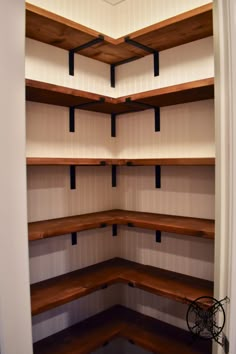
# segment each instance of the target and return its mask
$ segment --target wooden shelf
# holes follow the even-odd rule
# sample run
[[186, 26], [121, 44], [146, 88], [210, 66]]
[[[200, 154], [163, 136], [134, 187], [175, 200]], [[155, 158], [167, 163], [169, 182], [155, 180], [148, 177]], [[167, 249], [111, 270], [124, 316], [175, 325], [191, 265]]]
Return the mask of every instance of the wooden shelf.
[[122, 160], [120, 159], [114, 159], [106, 158], [102, 159], [94, 158], [61, 158], [33, 157], [28, 157], [27, 160], [27, 165], [30, 166], [55, 166], [60, 165], [69, 166], [73, 165], [78, 166], [93, 166], [114, 165], [120, 165]]
[[[212, 3], [208, 4], [186, 12], [129, 34], [129, 38], [153, 49], [160, 51], [213, 35], [212, 14]], [[85, 44], [97, 38], [100, 33], [70, 20], [28, 3], [26, 3], [26, 36], [33, 39], [67, 50], [71, 50], [77, 47]], [[91, 47], [79, 51], [79, 54], [110, 64], [116, 64], [136, 57], [137, 58], [150, 54], [142, 49], [130, 45], [125, 42], [125, 37], [115, 39], [108, 36], [104, 35], [104, 41]]]
[[194, 158], [149, 158], [139, 159], [141, 158], [135, 159], [123, 159], [120, 164], [122, 165], [141, 166], [154, 166], [158, 165], [163, 166], [214, 166], [215, 164], [215, 158], [211, 157], [204, 157], [198, 158], [192, 157]]
[[215, 166], [215, 157], [196, 157], [180, 158], [176, 158], [138, 159], [108, 159], [86, 158], [46, 157], [27, 157], [27, 165], [30, 166], [69, 166], [73, 165], [78, 166], [98, 166], [111, 165], [124, 166], [128, 165], [135, 166], [154, 166], [158, 165], [163, 166]]
[[80, 166], [93, 166], [114, 165], [123, 166], [127, 165], [138, 166], [153, 166], [157, 165], [166, 166], [215, 166], [215, 158], [168, 158], [134, 159], [126, 159], [94, 158], [60, 158], [36, 157], [27, 157], [27, 166], [53, 166], [60, 165], [69, 166], [73, 165]]
[[84, 354], [88, 354], [103, 346], [108, 342], [118, 337], [122, 337], [143, 348], [153, 353], [160, 354], [211, 354], [211, 342], [199, 339], [194, 341], [189, 332], [167, 324], [148, 316], [139, 313], [122, 306], [117, 305], [84, 321], [77, 324], [38, 342], [34, 344], [34, 354], [65, 354], [69, 353]]
[[[34, 80], [26, 79], [26, 99], [31, 101], [61, 106], [71, 107], [79, 105], [83, 105], [80, 109], [88, 110], [98, 112], [107, 113], [111, 113], [116, 107], [116, 100], [109, 97], [103, 96], [88, 92], [47, 83]], [[100, 99], [105, 100], [101, 103]]]
[[[84, 296], [97, 290], [100, 290], [110, 285], [117, 283], [125, 283], [144, 290], [182, 303], [189, 304], [197, 298], [201, 296], [213, 296], [213, 283], [209, 281], [145, 265], [140, 264], [119, 258], [116, 258], [100, 263], [54, 278], [31, 285], [31, 293], [32, 315], [36, 315], [43, 312], [66, 303]], [[204, 307], [211, 306], [206, 301], [201, 303]]]
[[[96, 112], [111, 114], [111, 113], [120, 114], [142, 111], [148, 108], [139, 104], [150, 105], [154, 107], [159, 107], [208, 99], [214, 98], [214, 78], [207, 78], [190, 82], [152, 90], [128, 96], [117, 98], [113, 98], [106, 96], [99, 95], [84, 91], [69, 88], [38, 81], [26, 79], [26, 100], [55, 105], [70, 107], [74, 106], [81, 105], [80, 109]], [[131, 102], [127, 103], [126, 99], [131, 99]]]
[[104, 225], [120, 224], [125, 225], [131, 224], [136, 227], [173, 233], [212, 239], [214, 239], [214, 220], [195, 218], [149, 213], [123, 210], [110, 210], [101, 212], [80, 215], [54, 219], [44, 221], [32, 222], [28, 224], [28, 235], [30, 241], [42, 239], [90, 229], [104, 227]]
[[130, 106], [133, 105], [134, 109], [138, 110], [138, 105], [135, 104], [139, 103], [146, 104], [154, 107], [156, 106], [160, 107], [179, 104], [197, 101], [214, 98], [214, 79], [212, 78], [203, 79], [194, 81], [170, 86], [162, 88], [139, 93], [128, 96], [120, 97], [117, 101], [124, 102], [128, 97], [131, 101]]

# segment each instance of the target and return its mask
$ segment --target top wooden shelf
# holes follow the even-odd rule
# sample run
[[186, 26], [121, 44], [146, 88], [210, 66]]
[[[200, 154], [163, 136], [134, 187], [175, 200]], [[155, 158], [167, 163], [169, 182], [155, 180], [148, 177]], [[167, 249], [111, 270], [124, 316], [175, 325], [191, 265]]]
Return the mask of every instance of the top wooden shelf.
[[[160, 51], [203, 38], [213, 35], [212, 14], [212, 3], [210, 3], [194, 9], [168, 19], [129, 34], [129, 38], [138, 42], [155, 50]], [[87, 43], [99, 37], [100, 33], [63, 17], [28, 3], [26, 3], [26, 36], [33, 39], [67, 50], [71, 50]], [[103, 41], [93, 46], [79, 51], [79, 54], [110, 64], [116, 64], [130, 59], [137, 58], [150, 54], [142, 49], [132, 46], [125, 42], [125, 37], [121, 37], [116, 39], [103, 35], [104, 39]]]
[[77, 324], [38, 342], [34, 344], [34, 354], [66, 354], [70, 353], [83, 354], [89, 354], [113, 339], [122, 337], [143, 348], [153, 353], [160, 354], [211, 354], [211, 341], [200, 339], [194, 341], [190, 333], [181, 329], [170, 325], [148, 316], [139, 313], [122, 306], [117, 305], [103, 312], [97, 314]]
[[208, 78], [152, 90], [132, 95], [120, 97], [121, 98], [113, 98], [75, 89], [60, 86], [34, 80], [26, 79], [26, 99], [30, 101], [69, 107], [75, 107], [79, 109], [103, 113], [109, 114], [113, 113], [120, 114], [135, 112], [153, 108], [203, 100], [214, 98], [214, 78]]

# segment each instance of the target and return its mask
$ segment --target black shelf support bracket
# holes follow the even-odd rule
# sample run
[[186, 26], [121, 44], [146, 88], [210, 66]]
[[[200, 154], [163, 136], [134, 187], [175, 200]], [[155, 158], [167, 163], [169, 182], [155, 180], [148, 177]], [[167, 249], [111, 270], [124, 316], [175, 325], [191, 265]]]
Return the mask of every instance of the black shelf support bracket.
[[75, 132], [75, 109], [81, 109], [92, 106], [98, 104], [104, 103], [105, 102], [105, 98], [103, 97], [99, 97], [101, 98], [97, 101], [94, 101], [88, 102], [73, 106], [69, 107], [69, 132]]
[[140, 43], [129, 38], [129, 36], [128, 36], [126, 37], [125, 38], [125, 42], [135, 47], [147, 52], [151, 54], [153, 54], [154, 70], [154, 77], [159, 76], [159, 52], [156, 50]]
[[112, 187], [116, 187], [117, 185], [117, 167], [116, 165], [112, 165]]
[[156, 233], [156, 241], [157, 243], [161, 243], [161, 231], [157, 230]]
[[75, 132], [75, 108], [73, 107], [69, 107], [69, 132]]
[[115, 88], [115, 70], [116, 64], [111, 64], [110, 67], [110, 84], [112, 88]]
[[98, 37], [84, 44], [70, 50], [69, 51], [69, 75], [74, 76], [74, 55], [75, 53], [80, 51], [84, 49], [86, 49], [92, 46], [102, 42], [104, 41], [104, 37], [103, 35], [99, 35]]
[[116, 137], [116, 115], [117, 114], [113, 113], [111, 115], [111, 137]]
[[159, 165], [155, 166], [155, 188], [161, 188], [161, 167], [162, 166]]
[[71, 243], [72, 245], [76, 245], [77, 243], [77, 232], [72, 232], [71, 235]]
[[107, 225], [106, 223], [101, 223], [100, 226], [100, 228], [104, 228], [108, 226]]
[[109, 346], [109, 341], [107, 341], [103, 343], [103, 347], [107, 346], [108, 344]]
[[128, 227], [134, 227], [134, 224], [129, 222], [127, 224]]
[[154, 51], [153, 54], [154, 71], [154, 76], [156, 76], [154, 77], [159, 76], [159, 53], [158, 51]]
[[76, 189], [76, 167], [75, 165], [71, 165], [70, 168], [70, 189], [72, 190]]
[[159, 132], [160, 130], [160, 108], [159, 106], [155, 106], [140, 102], [136, 101], [132, 101], [130, 97], [126, 98], [125, 103], [129, 104], [130, 105], [134, 104], [132, 105], [141, 106], [139, 107], [144, 109], [142, 110], [153, 109], [154, 109], [154, 126], [155, 132]]
[[130, 57], [132, 58], [125, 59], [116, 63], [111, 64], [110, 67], [110, 84], [112, 88], [115, 88], [116, 77], [115, 74], [115, 70], [117, 66], [122, 65], [126, 63], [128, 63], [132, 61], [136, 60], [140, 58], [140, 56], [133, 56], [135, 57]]
[[135, 284], [133, 282], [129, 282], [128, 285], [130, 287], [135, 288]]
[[101, 286], [101, 290], [107, 289], [108, 288], [108, 284], [105, 284]]
[[156, 107], [154, 108], [155, 112], [155, 132], [160, 132], [160, 107]]
[[113, 224], [112, 227], [112, 235], [113, 237], [117, 236], [117, 224]]

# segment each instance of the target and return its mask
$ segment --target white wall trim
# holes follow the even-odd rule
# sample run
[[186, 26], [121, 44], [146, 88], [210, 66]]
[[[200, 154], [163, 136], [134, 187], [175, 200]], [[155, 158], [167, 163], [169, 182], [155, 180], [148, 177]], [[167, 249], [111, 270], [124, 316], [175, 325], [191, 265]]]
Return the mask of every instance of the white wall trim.
[[[230, 344], [230, 354], [236, 353], [236, 341], [235, 332], [236, 320], [235, 316], [236, 310], [236, 284], [234, 281], [234, 274], [236, 274], [236, 263], [235, 259], [236, 251], [236, 244], [234, 236], [236, 229], [236, 221], [234, 215], [236, 212], [236, 191], [234, 182], [236, 177], [236, 165], [235, 161], [236, 151], [236, 127], [234, 121], [234, 114], [236, 107], [235, 97], [236, 83], [236, 69], [234, 65], [236, 57], [236, 47], [232, 40], [236, 34], [235, 12], [236, 8], [235, 0], [215, 0], [214, 5], [214, 33], [215, 55], [215, 109], [216, 131], [216, 232], [215, 255], [215, 297], [221, 299], [227, 295], [230, 299], [230, 304], [226, 306], [226, 325], [224, 331], [228, 337]], [[214, 353], [223, 353], [223, 349], [220, 346], [214, 345]]]
[[25, 154], [25, 84], [24, 71], [25, 15], [25, 0], [2, 0], [0, 15], [0, 39], [4, 49], [1, 53], [0, 62], [0, 87], [1, 97], [0, 152], [1, 169], [0, 178], [0, 223], [1, 227], [0, 248], [0, 337], [1, 354], [32, 354], [31, 314], [29, 284], [29, 269], [26, 200], [26, 177]]

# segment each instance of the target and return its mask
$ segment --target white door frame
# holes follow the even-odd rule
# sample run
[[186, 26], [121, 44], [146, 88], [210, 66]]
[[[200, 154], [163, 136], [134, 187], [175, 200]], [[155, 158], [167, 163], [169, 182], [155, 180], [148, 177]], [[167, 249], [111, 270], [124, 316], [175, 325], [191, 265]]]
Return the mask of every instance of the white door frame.
[[[215, 252], [215, 297], [220, 300], [226, 296], [230, 297], [230, 303], [226, 306], [226, 325], [224, 331], [228, 338], [230, 343], [230, 354], [236, 354], [236, 337], [235, 333], [236, 323], [236, 284], [234, 281], [234, 273], [236, 276], [236, 241], [234, 236], [236, 229], [236, 190], [234, 181], [236, 180], [236, 125], [233, 118], [236, 111], [236, 66], [234, 65], [236, 62], [236, 4], [235, 0], [214, 0], [214, 34], [215, 56], [215, 108], [216, 142], [216, 229]], [[220, 345], [215, 345], [213, 352], [219, 354], [224, 352]]]
[[26, 198], [26, 169], [25, 146], [25, 74], [24, 69], [25, 63], [25, 0], [1, 0], [0, 23], [0, 41], [3, 49], [0, 56], [0, 83], [1, 105], [0, 132], [0, 159], [1, 163], [0, 180], [0, 223], [1, 227], [0, 240], [0, 354], [32, 354], [32, 335], [29, 278], [29, 266]]

